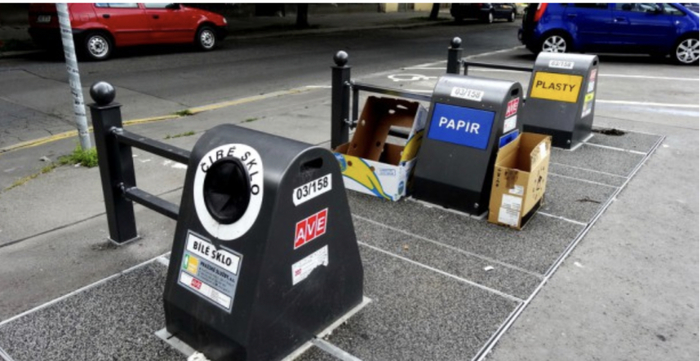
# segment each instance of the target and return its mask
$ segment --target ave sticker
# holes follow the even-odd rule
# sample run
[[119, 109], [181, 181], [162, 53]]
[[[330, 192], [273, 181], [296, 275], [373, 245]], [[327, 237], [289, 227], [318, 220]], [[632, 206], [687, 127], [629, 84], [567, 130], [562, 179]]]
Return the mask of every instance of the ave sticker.
[[[227, 144], [212, 149], [201, 158], [197, 167], [193, 187], [194, 205], [199, 220], [205, 229], [214, 237], [223, 241], [230, 241], [238, 238], [245, 234], [254, 224], [260, 212], [263, 200], [264, 170], [261, 157], [255, 149], [245, 144]], [[209, 167], [216, 161], [226, 157], [238, 158], [246, 168], [250, 179], [250, 199], [248, 207], [242, 217], [237, 221], [231, 224], [222, 224], [213, 218], [207, 209], [204, 199], [204, 181]]]
[[295, 234], [294, 249], [298, 249], [300, 247], [325, 234], [327, 227], [327, 223], [328, 207], [323, 210], [312, 215], [301, 221], [297, 222], [295, 229]]

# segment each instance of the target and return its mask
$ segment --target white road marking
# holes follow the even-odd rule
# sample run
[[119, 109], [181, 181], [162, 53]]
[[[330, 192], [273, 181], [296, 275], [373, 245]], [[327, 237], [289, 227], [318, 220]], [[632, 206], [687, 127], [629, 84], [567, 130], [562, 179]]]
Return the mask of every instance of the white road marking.
[[[597, 77], [618, 78], [638, 79], [651, 80], [658, 80], [681, 81], [687, 81], [696, 82], [700, 81], [700, 78], [692, 78], [670, 77], [657, 76], [639, 75], [615, 74], [599, 73]], [[477, 66], [469, 68], [469, 72], [491, 72], [514, 73], [524, 73], [521, 71], [499, 69], [481, 68]], [[404, 68], [404, 70], [438, 70], [445, 71], [446, 67], [420, 66], [413, 67]]]
[[591, 184], [609, 187], [616, 188], [620, 188], [617, 186], [604, 183], [587, 180], [563, 175], [551, 172], [549, 172], [549, 175], [552, 176], [578, 181]]
[[357, 243], [376, 251], [407, 262], [432, 271], [470, 285], [495, 294], [510, 300], [518, 302], [523, 302], [524, 300], [515, 296], [503, 292], [483, 285], [463, 278], [438, 269], [413, 260], [390, 252], [375, 246], [370, 245], [360, 241]]
[[630, 150], [617, 147], [608, 146], [594, 143], [587, 142], [586, 145], [591, 146], [607, 149], [624, 152], [633, 154], [642, 155], [646, 155], [647, 153], [634, 150]]
[[523, 49], [526, 47], [523, 45], [519, 45], [521, 46], [516, 46], [511, 48], [503, 49], [495, 51], [482, 53], [468, 56], [467, 56], [462, 59], [471, 59], [479, 57], [488, 56], [507, 52], [515, 50]]
[[693, 81], [695, 82], [700, 81], [700, 79], [696, 78], [690, 78], [668, 77], [651, 76], [641, 75], [636, 75], [614, 74], [598, 74], [598, 77], [605, 77], [622, 78], [643, 79], [660, 80], [683, 81]]
[[658, 107], [665, 107], [688, 108], [700, 108], [700, 105], [696, 104], [675, 104], [665, 103], [643, 102], [628, 101], [616, 100], [605, 100], [599, 99], [595, 101], [598, 103], [609, 104], [630, 105], [635, 106]]
[[155, 257], [119, 272], [73, 291], [26, 311], [9, 318], [0, 322], [0, 326], [3, 326], [26, 315], [33, 313], [56, 303], [75, 295], [100, 285], [108, 281], [124, 275], [148, 264], [158, 260], [159, 258], [170, 254], [170, 252]]
[[487, 262], [497, 264], [535, 277], [541, 280], [542, 275], [522, 268], [511, 264], [507, 263], [485, 256], [471, 252], [446, 244], [397, 228], [385, 224], [353, 213], [353, 217], [354, 217], [372, 224], [386, 228], [393, 231], [437, 245], [454, 251], [460, 253], [483, 260]]
[[587, 223], [585, 223], [567, 218], [562, 216], [559, 216], [548, 213], [541, 211], [537, 211], [536, 213], [547, 217], [561, 220], [574, 224], [582, 226], [587, 226]]

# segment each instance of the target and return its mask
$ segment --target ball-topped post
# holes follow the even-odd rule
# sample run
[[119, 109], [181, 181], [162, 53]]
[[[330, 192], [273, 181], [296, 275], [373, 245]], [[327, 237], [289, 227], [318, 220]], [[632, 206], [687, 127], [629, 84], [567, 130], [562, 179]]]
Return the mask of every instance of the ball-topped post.
[[448, 49], [448, 53], [447, 66], [446, 73], [451, 74], [459, 74], [461, 65], [462, 51], [461, 45], [462, 41], [460, 37], [454, 37], [451, 41]]
[[104, 81], [100, 81], [93, 84], [90, 88], [90, 95], [94, 102], [101, 106], [105, 106], [113, 102], [115, 98], [116, 94], [116, 89], [109, 83]]
[[348, 54], [344, 51], [341, 50], [336, 53], [333, 58], [334, 62], [338, 67], [342, 67], [346, 65], [348, 61]]
[[348, 142], [349, 138], [350, 106], [351, 86], [350, 82], [351, 76], [351, 67], [347, 65], [349, 55], [344, 51], [340, 50], [333, 56], [334, 66], [332, 66], [331, 117], [331, 148], [334, 149], [340, 145]]

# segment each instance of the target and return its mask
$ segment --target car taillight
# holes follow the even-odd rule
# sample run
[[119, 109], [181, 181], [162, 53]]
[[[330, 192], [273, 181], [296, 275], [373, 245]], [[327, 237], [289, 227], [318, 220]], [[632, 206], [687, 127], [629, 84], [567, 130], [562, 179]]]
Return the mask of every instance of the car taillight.
[[544, 13], [548, 5], [547, 3], [540, 3], [538, 6], [533, 19], [534, 22], [538, 22]]

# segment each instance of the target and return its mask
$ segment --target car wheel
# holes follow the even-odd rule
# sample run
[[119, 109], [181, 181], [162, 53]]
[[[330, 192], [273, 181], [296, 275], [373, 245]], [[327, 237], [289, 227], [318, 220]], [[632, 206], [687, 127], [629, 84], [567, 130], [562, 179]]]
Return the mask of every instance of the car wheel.
[[699, 45], [698, 38], [691, 37], [687, 37], [680, 40], [676, 45], [672, 54], [672, 56], [675, 62], [686, 65], [697, 64], [700, 54], [700, 50]]
[[540, 48], [542, 52], [546, 52], [565, 53], [569, 51], [569, 43], [566, 37], [560, 34], [550, 34], [545, 37], [541, 44]]
[[509, 23], [510, 22], [514, 22], [516, 17], [516, 14], [514, 10], [513, 12], [511, 12], [508, 18]]
[[209, 26], [203, 26], [198, 29], [196, 36], [195, 42], [199, 49], [206, 51], [213, 50], [217, 44], [216, 35], [214, 29]]
[[85, 56], [91, 60], [99, 61], [108, 59], [111, 55], [113, 48], [111, 37], [101, 32], [93, 32], [86, 35], [83, 50]]

